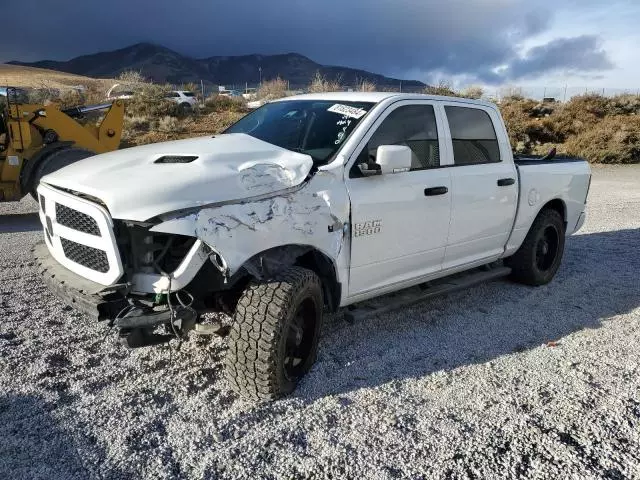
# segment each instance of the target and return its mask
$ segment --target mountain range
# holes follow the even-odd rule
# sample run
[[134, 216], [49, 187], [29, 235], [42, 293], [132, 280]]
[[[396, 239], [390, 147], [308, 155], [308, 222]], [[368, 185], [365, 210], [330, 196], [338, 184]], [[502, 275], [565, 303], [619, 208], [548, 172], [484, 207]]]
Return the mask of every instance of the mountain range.
[[97, 78], [116, 78], [121, 72], [134, 70], [155, 82], [178, 84], [203, 81], [208, 84], [245, 86], [245, 82], [254, 86], [261, 80], [267, 80], [279, 77], [289, 81], [291, 88], [298, 88], [308, 85], [317, 71], [331, 81], [338, 79], [344, 85], [356, 85], [363, 81], [371, 82], [380, 87], [399, 87], [402, 82], [402, 89], [411, 90], [423, 89], [426, 85], [420, 81], [392, 78], [362, 70], [345, 67], [321, 65], [302, 55], [295, 53], [271, 55], [216, 56], [199, 59], [191, 58], [165, 47], [148, 43], [140, 43], [121, 49], [80, 56], [67, 61], [44, 60], [33, 62], [10, 61], [9, 64], [43, 68]]

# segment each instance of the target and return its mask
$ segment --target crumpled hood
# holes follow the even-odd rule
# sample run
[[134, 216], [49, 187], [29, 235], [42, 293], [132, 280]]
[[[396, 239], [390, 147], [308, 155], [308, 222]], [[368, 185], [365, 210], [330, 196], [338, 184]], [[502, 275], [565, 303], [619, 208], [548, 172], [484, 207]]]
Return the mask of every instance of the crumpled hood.
[[[43, 177], [42, 182], [50, 185], [83, 193], [97, 198], [105, 203], [113, 218], [140, 221], [144, 221], [161, 214], [201, 205], [239, 200], [273, 193], [299, 185], [308, 175], [314, 163], [310, 156], [281, 148], [245, 134], [226, 134], [213, 137], [205, 137], [161, 143], [125, 149], [88, 158]], [[155, 163], [159, 158], [168, 156], [195, 156], [199, 158], [187, 163]]]

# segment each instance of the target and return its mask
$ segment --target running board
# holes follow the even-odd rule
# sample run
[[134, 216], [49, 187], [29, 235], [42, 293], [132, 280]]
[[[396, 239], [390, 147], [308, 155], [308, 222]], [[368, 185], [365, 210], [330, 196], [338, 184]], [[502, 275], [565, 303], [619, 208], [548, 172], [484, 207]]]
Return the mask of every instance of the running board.
[[471, 270], [474, 273], [458, 274], [453, 277], [447, 277], [393, 293], [347, 307], [344, 314], [345, 320], [352, 322], [359, 321], [418, 303], [436, 296], [450, 293], [483, 283], [507, 276], [511, 273], [511, 268], [500, 266], [487, 270], [479, 269]]

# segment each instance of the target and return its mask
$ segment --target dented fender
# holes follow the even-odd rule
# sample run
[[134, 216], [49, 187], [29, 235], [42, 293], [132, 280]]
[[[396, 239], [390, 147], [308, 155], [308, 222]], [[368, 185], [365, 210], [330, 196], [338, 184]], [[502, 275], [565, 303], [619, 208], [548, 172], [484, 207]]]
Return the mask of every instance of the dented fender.
[[[347, 263], [343, 256], [343, 247], [348, 236], [349, 202], [345, 186], [338, 174], [325, 170], [318, 172], [299, 188], [266, 197], [245, 201], [208, 206], [169, 219], [153, 227], [152, 231], [192, 236], [199, 239], [222, 258], [227, 277], [233, 275], [251, 259], [262, 252], [285, 245], [297, 245], [313, 247], [327, 256], [335, 263], [336, 271], [340, 271], [340, 265]], [[274, 182], [273, 176], [261, 169], [261, 175], [253, 176], [246, 181], [256, 185], [262, 181]]]

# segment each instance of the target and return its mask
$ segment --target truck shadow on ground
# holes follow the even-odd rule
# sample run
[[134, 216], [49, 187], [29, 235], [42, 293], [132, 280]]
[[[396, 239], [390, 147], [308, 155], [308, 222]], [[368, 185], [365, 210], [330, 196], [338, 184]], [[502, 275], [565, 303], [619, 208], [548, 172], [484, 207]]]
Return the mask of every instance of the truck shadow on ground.
[[76, 428], [66, 431], [54, 418], [54, 412], [58, 405], [56, 401], [47, 401], [37, 396], [8, 393], [1, 393], [0, 398], [0, 478], [7, 479], [21, 478], [50, 480], [61, 479], [126, 478], [121, 472], [111, 471], [106, 476], [91, 471], [96, 467], [87, 465], [87, 455], [101, 463], [107, 456], [106, 451], [98, 445], [95, 437], [85, 431], [80, 431]]
[[421, 378], [439, 371], [449, 371], [462, 366], [484, 363], [505, 355], [521, 352], [554, 342], [562, 349], [562, 338], [581, 330], [598, 328], [610, 317], [626, 313], [640, 306], [640, 255], [637, 250], [640, 240], [640, 228], [578, 235], [568, 239], [563, 264], [555, 280], [546, 286], [535, 288], [515, 284], [508, 281], [497, 281], [421, 303], [412, 307], [349, 324], [338, 316], [326, 320], [317, 363], [294, 395], [305, 401], [312, 401], [330, 395], [337, 395], [411, 378]]
[[0, 234], [8, 233], [31, 232], [41, 230], [42, 228], [39, 218], [38, 213], [23, 213], [21, 214], [0, 215]]

